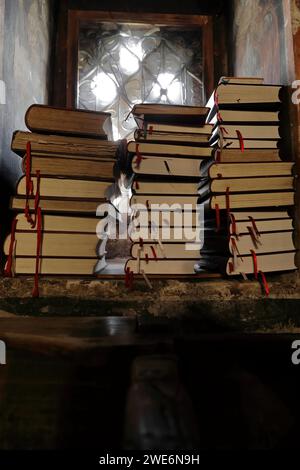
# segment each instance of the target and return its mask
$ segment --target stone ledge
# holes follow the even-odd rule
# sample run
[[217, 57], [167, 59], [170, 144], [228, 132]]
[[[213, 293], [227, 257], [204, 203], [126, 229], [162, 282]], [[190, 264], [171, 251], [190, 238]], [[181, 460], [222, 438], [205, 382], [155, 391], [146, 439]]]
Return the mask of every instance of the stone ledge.
[[91, 317], [119, 316], [153, 318], [163, 318], [173, 321], [180, 319], [195, 324], [202, 332], [230, 331], [239, 332], [270, 331], [274, 332], [291, 331], [300, 327], [299, 307], [300, 303], [300, 283], [297, 275], [293, 273], [287, 275], [269, 276], [271, 295], [266, 299], [258, 282], [254, 281], [224, 280], [197, 281], [157, 280], [152, 281], [153, 289], [149, 290], [144, 281], [136, 280], [133, 290], [127, 291], [123, 281], [88, 279], [45, 278], [40, 280], [40, 298], [32, 299], [33, 278], [27, 278], [0, 279], [0, 308], [6, 312], [21, 315], [45, 317]]
[[[143, 280], [136, 279], [132, 290], [127, 289], [123, 280], [114, 280], [66, 278], [40, 278], [39, 284], [40, 288], [40, 298], [63, 297], [77, 299], [93, 299], [117, 301], [123, 301], [172, 300], [205, 300], [235, 299], [239, 298], [260, 299], [264, 296], [260, 284], [255, 281], [243, 281], [235, 279], [221, 279], [201, 280], [197, 279], [185, 280], [151, 280], [153, 290], [149, 288]], [[300, 280], [296, 272], [286, 274], [268, 276], [270, 291], [270, 298], [289, 298], [295, 299], [300, 298]], [[5, 299], [27, 299], [32, 297], [33, 277], [2, 278], [0, 280], [0, 298]]]

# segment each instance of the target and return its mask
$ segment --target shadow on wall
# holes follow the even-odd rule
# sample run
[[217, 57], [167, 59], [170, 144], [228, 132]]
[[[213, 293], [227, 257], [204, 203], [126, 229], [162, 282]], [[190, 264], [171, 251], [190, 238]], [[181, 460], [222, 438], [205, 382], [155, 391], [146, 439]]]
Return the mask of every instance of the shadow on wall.
[[48, 103], [48, 77], [51, 23], [50, 12], [50, 0], [0, 0], [0, 73], [1, 85], [0, 124], [1, 178], [9, 187], [13, 189], [22, 172], [20, 158], [11, 152], [10, 145], [13, 131], [17, 129], [25, 130], [24, 115], [28, 107], [33, 103]]

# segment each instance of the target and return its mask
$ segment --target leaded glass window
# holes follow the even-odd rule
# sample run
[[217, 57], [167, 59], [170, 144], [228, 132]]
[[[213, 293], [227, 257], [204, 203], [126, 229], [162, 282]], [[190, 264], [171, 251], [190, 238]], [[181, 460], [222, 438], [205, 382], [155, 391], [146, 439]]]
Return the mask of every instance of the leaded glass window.
[[135, 127], [135, 123], [130, 113], [131, 108], [138, 102], [155, 103], [197, 105], [203, 104], [204, 98], [203, 81], [201, 28], [180, 29], [173, 27], [158, 27], [147, 25], [129, 25], [110, 23], [81, 25], [79, 37], [78, 84], [77, 85], [77, 108], [104, 111], [112, 113], [114, 139], [129, 138]]

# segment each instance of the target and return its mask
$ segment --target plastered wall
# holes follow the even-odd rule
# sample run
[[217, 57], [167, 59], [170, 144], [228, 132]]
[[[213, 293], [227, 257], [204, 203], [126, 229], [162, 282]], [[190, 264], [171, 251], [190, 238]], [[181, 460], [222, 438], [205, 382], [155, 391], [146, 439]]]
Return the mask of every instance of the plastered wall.
[[[10, 147], [12, 132], [17, 129], [25, 130], [24, 116], [26, 109], [33, 103], [47, 103], [49, 84], [48, 80], [50, 49], [50, 39], [51, 25], [50, 4], [49, 0], [0, 0], [0, 81], [0, 131], [0, 155], [1, 183], [7, 183], [12, 189], [21, 174], [20, 159], [11, 152]], [[3, 94], [5, 88], [5, 100]]]

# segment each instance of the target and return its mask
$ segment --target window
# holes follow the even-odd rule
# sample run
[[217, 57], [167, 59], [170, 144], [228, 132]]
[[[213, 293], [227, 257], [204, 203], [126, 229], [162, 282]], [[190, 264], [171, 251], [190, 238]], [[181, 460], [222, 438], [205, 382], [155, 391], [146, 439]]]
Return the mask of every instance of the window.
[[129, 137], [136, 125], [129, 111], [135, 104], [140, 102], [174, 104], [201, 105], [204, 101], [201, 35], [198, 28], [188, 29], [169, 27], [159, 27], [151, 25], [138, 25], [107, 23], [96, 25], [91, 24], [80, 28], [79, 37], [78, 65], [77, 106], [79, 108], [110, 112], [112, 116], [114, 137], [116, 139]]
[[[54, 101], [56, 105], [111, 112], [113, 120], [114, 138], [131, 138], [134, 125], [132, 118], [128, 116], [133, 105], [137, 102], [156, 102], [192, 105], [203, 105], [213, 89], [214, 76], [213, 22], [210, 16], [196, 14], [138, 13], [128, 12], [76, 10], [69, 9], [67, 29], [60, 32], [61, 47], [57, 49], [56, 70], [54, 85]], [[64, 56], [66, 66], [63, 65]]]

